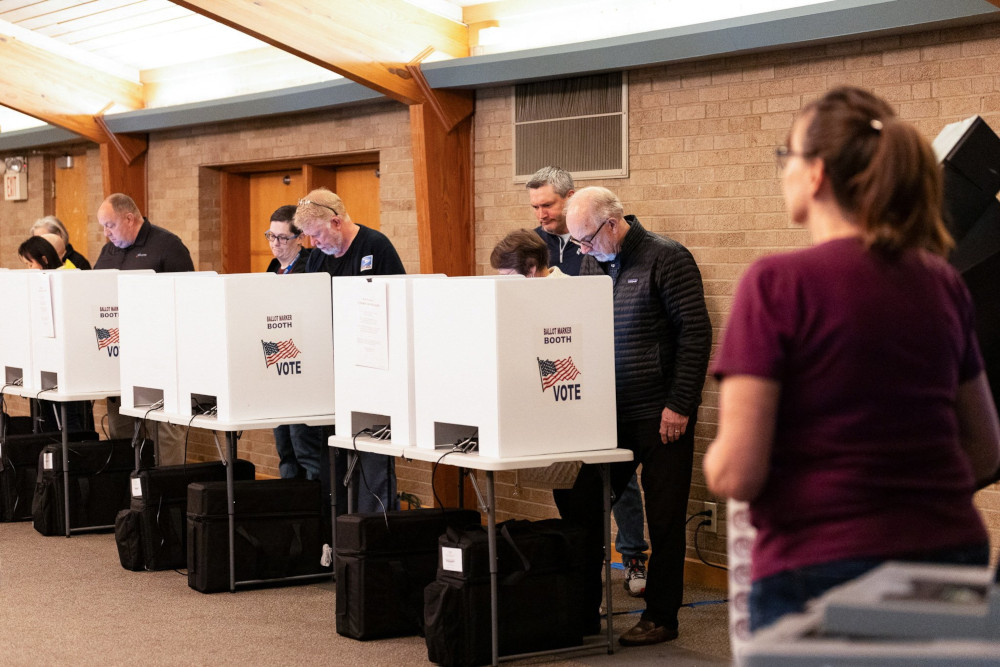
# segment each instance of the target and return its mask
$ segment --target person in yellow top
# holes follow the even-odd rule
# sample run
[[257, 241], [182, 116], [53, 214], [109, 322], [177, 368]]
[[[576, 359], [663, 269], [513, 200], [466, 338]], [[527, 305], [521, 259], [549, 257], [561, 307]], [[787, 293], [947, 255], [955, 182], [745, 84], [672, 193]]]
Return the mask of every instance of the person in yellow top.
[[51, 243], [62, 263], [59, 269], [74, 269], [78, 268], [69, 258], [67, 254], [67, 248], [64, 240], [60, 235], [52, 233], [44, 233], [39, 235]]

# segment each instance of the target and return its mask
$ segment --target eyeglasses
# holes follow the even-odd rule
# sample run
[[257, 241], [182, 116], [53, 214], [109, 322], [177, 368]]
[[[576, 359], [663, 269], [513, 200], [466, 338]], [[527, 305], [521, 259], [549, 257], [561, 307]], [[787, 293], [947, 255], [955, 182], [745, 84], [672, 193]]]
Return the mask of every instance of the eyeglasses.
[[325, 208], [331, 211], [338, 216], [341, 215], [336, 209], [331, 206], [318, 202], [303, 198], [298, 201], [298, 205], [300, 206], [309, 204]]
[[806, 159], [814, 157], [816, 156], [812, 153], [793, 151], [787, 146], [780, 146], [775, 149], [775, 158], [779, 169], [784, 170], [790, 157], [800, 157]]
[[275, 241], [279, 244], [285, 244], [301, 236], [297, 234], [292, 236], [277, 235], [269, 231], [264, 233], [265, 239], [269, 242], [275, 242]]
[[603, 227], [610, 219], [606, 219], [600, 224], [594, 232], [585, 239], [577, 239], [570, 237], [569, 241], [579, 246], [586, 246], [592, 249], [593, 245], [593, 241], [598, 235]]

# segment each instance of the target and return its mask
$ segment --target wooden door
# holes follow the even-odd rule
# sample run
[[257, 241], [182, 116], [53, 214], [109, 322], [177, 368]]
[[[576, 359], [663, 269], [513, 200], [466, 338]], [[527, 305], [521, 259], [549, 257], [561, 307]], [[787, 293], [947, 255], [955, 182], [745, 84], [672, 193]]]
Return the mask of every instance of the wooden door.
[[[268, 228], [271, 214], [282, 205], [293, 204], [315, 187], [326, 187], [340, 195], [352, 219], [374, 229], [380, 229], [380, 199], [377, 163], [359, 165], [318, 165], [304, 164], [300, 167], [279, 171], [271, 169], [259, 172], [225, 171], [221, 174], [220, 187], [221, 201], [221, 230], [223, 273], [262, 272], [273, 258], [263, 234]], [[303, 238], [303, 245], [309, 246], [307, 239]]]
[[84, 255], [92, 262], [97, 259], [88, 256], [87, 211], [88, 196], [87, 179], [87, 160], [86, 155], [72, 157], [73, 165], [70, 169], [55, 168], [55, 186], [54, 207], [55, 215], [65, 226], [69, 235], [69, 241], [77, 251]]
[[376, 230], [380, 229], [380, 207], [378, 165], [374, 164], [342, 166], [336, 169], [336, 191], [344, 203], [347, 211], [353, 221]]
[[249, 222], [250, 272], [263, 272], [273, 257], [269, 245], [264, 236], [269, 227], [271, 214], [278, 208], [284, 205], [296, 205], [297, 201], [307, 193], [304, 191], [302, 174], [299, 170], [250, 174], [249, 179]]

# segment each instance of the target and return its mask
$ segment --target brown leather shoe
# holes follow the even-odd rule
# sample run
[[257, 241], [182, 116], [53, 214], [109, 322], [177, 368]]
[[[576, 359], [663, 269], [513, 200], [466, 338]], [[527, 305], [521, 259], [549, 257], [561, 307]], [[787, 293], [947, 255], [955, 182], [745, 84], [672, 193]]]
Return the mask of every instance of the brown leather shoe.
[[657, 626], [651, 621], [640, 620], [634, 627], [619, 637], [619, 643], [625, 646], [638, 646], [655, 644], [676, 639], [678, 636], [678, 630], [664, 626]]

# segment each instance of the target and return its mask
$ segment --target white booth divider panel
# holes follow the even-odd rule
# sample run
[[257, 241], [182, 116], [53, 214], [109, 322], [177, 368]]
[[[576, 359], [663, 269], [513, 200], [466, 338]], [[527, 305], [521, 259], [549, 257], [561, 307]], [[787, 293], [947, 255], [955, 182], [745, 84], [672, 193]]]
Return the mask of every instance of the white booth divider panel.
[[200, 410], [192, 411], [192, 404], [217, 406], [220, 421], [307, 416], [334, 412], [333, 342], [330, 276], [326, 274], [296, 274], [280, 276], [270, 273], [225, 275], [176, 283], [178, 370], [180, 415], [199, 414]]
[[355, 277], [334, 278], [332, 284], [335, 360], [335, 387], [339, 432], [349, 435], [374, 426], [391, 425], [391, 443], [405, 446], [416, 445], [412, 288], [413, 282], [445, 278], [441, 273], [428, 275]]
[[31, 388], [33, 379], [31, 356], [31, 339], [28, 277], [42, 273], [34, 270], [0, 270], [0, 292], [3, 296], [4, 314], [0, 319], [0, 371], [3, 371], [3, 384], [10, 384], [20, 379], [26, 388]]
[[45, 271], [29, 277], [33, 361], [32, 388], [42, 390], [57, 388], [60, 393], [118, 392], [120, 388], [119, 349], [119, 320], [117, 290], [118, 270], [89, 270]]
[[153, 404], [158, 400], [163, 400], [163, 411], [174, 415], [180, 412], [177, 366], [178, 354], [176, 316], [176, 282], [187, 280], [201, 280], [218, 274], [208, 271], [202, 272], [150, 274], [123, 270], [118, 276], [121, 395], [122, 405], [127, 408], [142, 408]]
[[414, 282], [414, 327], [417, 446], [430, 448], [450, 446], [457, 440], [478, 432], [479, 454], [496, 458], [606, 449], [616, 444], [612, 283], [604, 276], [549, 279], [492, 276]]

